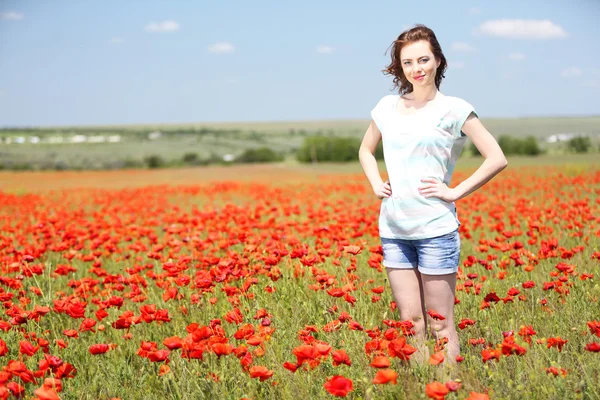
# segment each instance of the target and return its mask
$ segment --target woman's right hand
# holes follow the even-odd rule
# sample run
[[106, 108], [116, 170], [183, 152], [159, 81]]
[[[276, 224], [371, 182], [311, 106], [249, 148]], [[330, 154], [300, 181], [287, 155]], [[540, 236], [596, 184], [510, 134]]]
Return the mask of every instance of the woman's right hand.
[[386, 181], [374, 187], [373, 188], [375, 194], [379, 199], [388, 198], [391, 196], [392, 192], [391, 186], [389, 180]]

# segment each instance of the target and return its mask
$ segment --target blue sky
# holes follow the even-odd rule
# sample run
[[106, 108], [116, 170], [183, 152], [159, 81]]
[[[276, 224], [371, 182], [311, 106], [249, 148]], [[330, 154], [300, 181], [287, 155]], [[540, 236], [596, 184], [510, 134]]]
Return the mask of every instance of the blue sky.
[[473, 104], [481, 117], [600, 115], [600, 54], [597, 41], [600, 36], [600, 0], [546, 1], [357, 1], [349, 0], [229, 1], [153, 0], [135, 1], [50, 1], [0, 0], [0, 126], [98, 125], [103, 124], [324, 120], [329, 119], [368, 119], [372, 108], [382, 96], [391, 93], [392, 78], [381, 73], [391, 57], [385, 52], [402, 30], [421, 22], [434, 29], [450, 65], [440, 91], [447, 95], [461, 97]]

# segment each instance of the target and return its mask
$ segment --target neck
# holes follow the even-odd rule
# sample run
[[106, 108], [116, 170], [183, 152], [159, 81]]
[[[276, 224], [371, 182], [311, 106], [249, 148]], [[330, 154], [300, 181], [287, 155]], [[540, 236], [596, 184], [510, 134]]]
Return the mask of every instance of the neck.
[[417, 87], [413, 86], [413, 90], [411, 93], [415, 101], [421, 102], [425, 102], [433, 100], [436, 96], [438, 92], [437, 88], [434, 85], [426, 87]]

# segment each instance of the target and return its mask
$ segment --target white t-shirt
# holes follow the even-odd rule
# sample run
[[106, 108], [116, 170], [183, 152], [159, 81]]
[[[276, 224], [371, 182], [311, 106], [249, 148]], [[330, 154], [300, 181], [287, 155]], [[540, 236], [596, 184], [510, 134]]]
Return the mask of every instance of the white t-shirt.
[[379, 220], [379, 232], [381, 237], [400, 239], [422, 239], [435, 237], [454, 231], [460, 224], [456, 214], [456, 204], [447, 202], [435, 197], [426, 198], [417, 191], [422, 184], [421, 179], [427, 177], [433, 177], [449, 185], [455, 165], [466, 140], [466, 135], [460, 130], [469, 115], [475, 112], [471, 104], [460, 98], [438, 94], [440, 98], [411, 114], [405, 115], [397, 111], [397, 105], [401, 95], [388, 95], [383, 97], [370, 113], [382, 135], [384, 158], [392, 190], [392, 197], [382, 199]]

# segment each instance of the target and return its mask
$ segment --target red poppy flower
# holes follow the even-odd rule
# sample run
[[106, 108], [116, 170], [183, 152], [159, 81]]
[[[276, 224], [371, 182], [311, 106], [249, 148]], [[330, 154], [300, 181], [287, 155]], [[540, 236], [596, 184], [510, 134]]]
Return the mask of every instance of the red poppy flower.
[[170, 371], [170, 367], [166, 364], [162, 364], [159, 369], [159, 376], [163, 376], [169, 373]]
[[445, 385], [448, 389], [449, 391], [454, 392], [458, 391], [461, 388], [462, 384], [461, 382], [455, 381], [449, 381], [445, 383]]
[[261, 382], [262, 381], [263, 381], [270, 378], [273, 374], [273, 370], [268, 370], [266, 367], [262, 366], [251, 366], [249, 370], [250, 376], [253, 378], [259, 378]]
[[[510, 335], [504, 338], [504, 340], [501, 345], [501, 350], [503, 355], [508, 356], [513, 354], [522, 355], [526, 353], [526, 349], [518, 345], [515, 341], [514, 336]], [[491, 353], [490, 356], [494, 356]]]
[[170, 353], [170, 351], [165, 349], [161, 349], [153, 352], [150, 352], [147, 357], [151, 362], [160, 362], [167, 361], [168, 363], [168, 357]]
[[371, 366], [375, 368], [386, 368], [390, 367], [391, 364], [389, 358], [385, 356], [375, 356], [372, 361], [370, 365]]
[[463, 319], [459, 322], [458, 326], [461, 330], [465, 329], [468, 325], [469, 326], [475, 325], [476, 321], [471, 319]]
[[522, 285], [523, 288], [528, 289], [535, 287], [535, 282], [531, 281], [526, 281], [528, 282], [524, 282]]
[[164, 339], [163, 344], [170, 350], [178, 349], [182, 347], [183, 347], [183, 340], [176, 336], [175, 336]]
[[293, 373], [297, 370], [298, 366], [297, 364], [294, 364], [290, 362], [287, 361], [283, 363], [283, 367], [287, 369]]
[[54, 389], [50, 388], [42, 387], [35, 390], [34, 393], [40, 400], [60, 400], [60, 398]]
[[593, 342], [586, 345], [585, 350], [592, 352], [600, 352], [600, 343], [596, 342]]
[[220, 358], [221, 356], [230, 354], [233, 350], [233, 348], [230, 344], [226, 343], [215, 343], [211, 345], [211, 350]]
[[426, 385], [425, 394], [430, 398], [437, 400], [444, 400], [446, 395], [449, 393], [449, 389], [443, 384], [439, 382], [434, 382]]
[[487, 394], [475, 392], [470, 392], [470, 393], [469, 397], [464, 400], [490, 400], [489, 396]]
[[417, 351], [417, 349], [407, 344], [405, 337], [401, 337], [394, 340], [389, 343], [388, 348], [388, 352], [391, 357], [396, 357], [402, 360], [408, 361], [413, 353]]
[[485, 349], [481, 351], [482, 358], [484, 363], [493, 359], [500, 360], [501, 354], [502, 354], [500, 350], [494, 349]]
[[341, 364], [345, 364], [349, 366], [352, 364], [350, 359], [346, 351], [342, 350], [336, 350], [332, 352], [333, 366], [337, 366]]
[[340, 397], [344, 397], [353, 390], [353, 381], [342, 376], [336, 375], [332, 377], [332, 378], [325, 382], [324, 387], [329, 393], [335, 396]]
[[600, 322], [595, 320], [593, 321], [588, 321], [587, 324], [590, 330], [590, 333], [600, 337]]
[[390, 369], [381, 369], [377, 371], [376, 375], [372, 381], [372, 383], [377, 384], [384, 384], [388, 383], [397, 384], [397, 379], [398, 373]]
[[553, 367], [545, 368], [545, 370], [546, 372], [555, 376], [559, 376], [559, 375], [563, 376], [563, 377], [567, 375], [567, 371], [565, 369], [552, 366]]
[[60, 379], [52, 378], [46, 378], [43, 383], [43, 387], [49, 389], [53, 389], [57, 392], [61, 392], [62, 390], [62, 382]]
[[84, 319], [80, 325], [79, 330], [79, 332], [91, 331], [94, 332], [96, 331], [92, 328], [96, 325], [96, 321], [92, 319], [87, 318], [85, 319]]
[[37, 352], [40, 347], [41, 346], [35, 346], [29, 342], [27, 341], [19, 341], [19, 353], [24, 355], [31, 356]]
[[110, 348], [108, 344], [94, 344], [89, 347], [89, 352], [93, 355], [103, 354], [107, 352]]
[[444, 355], [443, 351], [438, 351], [430, 356], [429, 363], [429, 364], [434, 365], [438, 365], [444, 362]]
[[558, 337], [551, 337], [547, 339], [547, 348], [556, 347], [557, 347], [559, 351], [562, 351], [562, 347], [569, 341]]
[[433, 310], [428, 310], [427, 313], [429, 316], [435, 320], [445, 320], [446, 318], [440, 314]]
[[361, 253], [362, 249], [360, 246], [352, 245], [348, 245], [350, 246], [344, 246], [343, 251], [344, 249], [344, 252], [354, 255], [357, 255]]
[[8, 348], [4, 340], [0, 339], [0, 358], [8, 353]]

